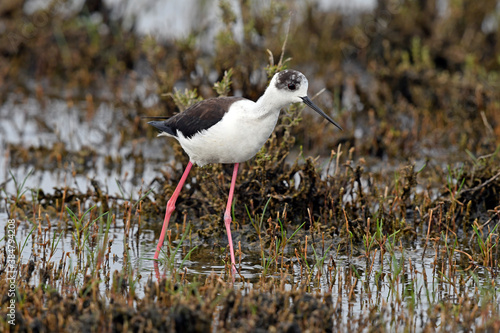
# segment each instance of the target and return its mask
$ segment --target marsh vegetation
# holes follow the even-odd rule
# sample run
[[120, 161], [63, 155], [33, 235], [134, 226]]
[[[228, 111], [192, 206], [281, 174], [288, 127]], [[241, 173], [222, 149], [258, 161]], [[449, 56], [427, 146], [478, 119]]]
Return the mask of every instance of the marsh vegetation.
[[[499, 260], [500, 186], [500, 64], [497, 1], [448, 1], [445, 11], [434, 1], [379, 0], [374, 11], [351, 13], [323, 10], [313, 3], [301, 7], [290, 2], [272, 1], [263, 7], [251, 1], [240, 1], [241, 15], [237, 15], [227, 0], [218, 2], [222, 26], [213, 39], [212, 51], [199, 46], [204, 27], [196, 28], [188, 37], [171, 40], [138, 35], [99, 1], [89, 3], [80, 10], [60, 12], [60, 1], [27, 15], [20, 0], [0, 10], [0, 57], [1, 225], [13, 218], [16, 228], [16, 326], [6, 320], [9, 285], [6, 280], [7, 222], [0, 232], [0, 324], [3, 331], [22, 332], [86, 331], [91, 332], [223, 331], [352, 332], [364, 331], [443, 332], [500, 330]], [[141, 116], [173, 115], [198, 100], [221, 95], [241, 95], [254, 100], [262, 94], [271, 76], [282, 68], [296, 68], [308, 76], [314, 101], [344, 127], [343, 133], [297, 104], [283, 111], [274, 133], [256, 157], [241, 166], [233, 209], [233, 234], [239, 271], [234, 283], [229, 277], [229, 258], [222, 216], [231, 177], [231, 166], [213, 165], [193, 169], [177, 203], [157, 272], [152, 259], [167, 202], [188, 161], [177, 142], [159, 137]]]

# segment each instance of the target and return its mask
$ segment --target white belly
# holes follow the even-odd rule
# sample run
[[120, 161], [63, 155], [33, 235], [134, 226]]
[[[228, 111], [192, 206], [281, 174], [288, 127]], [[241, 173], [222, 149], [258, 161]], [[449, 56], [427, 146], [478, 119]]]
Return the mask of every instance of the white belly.
[[244, 111], [243, 105], [247, 108], [253, 106], [248, 103], [256, 104], [251, 101], [242, 101], [236, 103], [239, 107], [234, 108], [224, 116], [222, 120], [207, 130], [198, 133], [189, 139], [178, 133], [178, 140], [194, 164], [201, 166], [211, 163], [240, 163], [248, 160], [254, 156], [261, 148], [270, 136], [276, 125], [280, 111], [269, 113], [259, 118], [252, 117], [254, 114]]

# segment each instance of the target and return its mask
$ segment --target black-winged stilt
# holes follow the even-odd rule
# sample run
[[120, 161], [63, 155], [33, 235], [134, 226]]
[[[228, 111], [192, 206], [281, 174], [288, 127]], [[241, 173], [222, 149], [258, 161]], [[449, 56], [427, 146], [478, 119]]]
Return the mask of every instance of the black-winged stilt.
[[255, 156], [270, 136], [277, 122], [280, 110], [292, 103], [303, 102], [321, 115], [338, 128], [343, 129], [310, 100], [307, 95], [308, 85], [308, 79], [301, 73], [294, 70], [284, 70], [274, 75], [264, 94], [255, 102], [239, 97], [223, 97], [207, 99], [164, 121], [152, 121], [148, 123], [161, 131], [160, 135], [175, 137], [189, 157], [190, 160], [173, 194], [167, 204], [164, 222], [154, 257], [157, 260], [162, 246], [171, 215], [175, 208], [175, 203], [193, 164], [200, 166], [212, 163], [234, 164], [234, 167], [224, 219], [229, 244], [233, 277], [235, 272], [235, 261], [233, 245], [230, 227], [232, 221], [231, 216], [231, 210], [232, 202], [239, 163], [244, 162]]

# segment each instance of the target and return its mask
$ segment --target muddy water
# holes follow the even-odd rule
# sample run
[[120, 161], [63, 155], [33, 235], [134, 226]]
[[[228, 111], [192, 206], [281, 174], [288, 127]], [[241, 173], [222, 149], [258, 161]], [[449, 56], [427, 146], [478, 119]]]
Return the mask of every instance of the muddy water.
[[[117, 106], [107, 101], [98, 102], [91, 108], [88, 101], [76, 101], [59, 98], [38, 98], [12, 94], [0, 108], [0, 154], [5, 157], [1, 162], [0, 183], [5, 183], [6, 200], [0, 205], [0, 221], [6, 221], [16, 193], [23, 192], [27, 202], [36, 202], [38, 197], [54, 194], [62, 189], [70, 189], [84, 196], [95, 191], [95, 182], [114, 204], [111, 211], [116, 215], [110, 227], [106, 245], [104, 229], [105, 218], [96, 220], [95, 225], [100, 225], [78, 252], [75, 237], [75, 228], [65, 211], [50, 217], [51, 224], [31, 212], [18, 219], [17, 240], [24, 247], [18, 258], [25, 264], [34, 263], [35, 267], [29, 281], [34, 287], [43, 282], [43, 270], [51, 263], [64, 266], [62, 279], [52, 283], [62, 289], [69, 285], [76, 290], [83, 285], [86, 275], [95, 274], [97, 253], [104, 248], [109, 257], [99, 269], [99, 289], [104, 293], [110, 289], [112, 281], [108, 278], [116, 271], [129, 273], [129, 288], [134, 287], [136, 297], [143, 298], [147, 282], [177, 272], [190, 282], [215, 274], [227, 279], [227, 266], [223, 264], [227, 258], [225, 233], [221, 231], [219, 239], [204, 239], [196, 234], [197, 217], [188, 217], [187, 221], [193, 229], [180, 244], [186, 226], [181, 223], [171, 223], [173, 254], [168, 253], [170, 264], [160, 264], [158, 274], [152, 261], [163, 216], [163, 206], [157, 217], [126, 227], [121, 206], [127, 202], [136, 203], [147, 190], [159, 191], [161, 184], [152, 180], [161, 178], [162, 170], [169, 170], [173, 152], [167, 139], [148, 137], [146, 133], [136, 133], [131, 136], [122, 129], [130, 127], [137, 118], [124, 116], [137, 112], [124, 105]], [[367, 257], [360, 248], [350, 255], [338, 250], [338, 243], [333, 243], [327, 252], [320, 251], [320, 243], [314, 244], [324, 262], [314, 259], [310, 231], [301, 229], [296, 236], [304, 244], [309, 236], [308, 260], [300, 257], [293, 244], [287, 247], [281, 259], [289, 267], [285, 273], [266, 272], [266, 262], [270, 256], [269, 245], [245, 244], [242, 231], [254, 228], [248, 224], [234, 228], [234, 239], [243, 241], [241, 255], [237, 255], [239, 274], [234, 286], [243, 290], [255, 288], [262, 280], [280, 281], [285, 290], [293, 290], [299, 285], [307, 285], [308, 291], [331, 295], [338, 308], [352, 315], [359, 315], [368, 309], [393, 302], [400, 307], [410, 307], [415, 303], [422, 323], [426, 321], [428, 307], [441, 300], [457, 300], [456, 282], [449, 280], [451, 276], [459, 279], [467, 275], [470, 267], [460, 265], [463, 259], [456, 251], [451, 259], [457, 266], [455, 271], [446, 276], [447, 264], [440, 259], [446, 256], [446, 245], [441, 241], [427, 241], [423, 227], [412, 242], [392, 244], [393, 253], [387, 250], [383, 257], [372, 249]], [[466, 277], [460, 288], [470, 297], [475, 297], [477, 290], [491, 283], [492, 276], [489, 270], [479, 265], [474, 268], [474, 278]], [[382, 163], [365, 166], [375, 172], [396, 172], [397, 167]], [[357, 198], [344, 195], [344, 202], [355, 202]], [[415, 169], [422, 168], [425, 162], [418, 160]], [[5, 236], [5, 228], [0, 228], [0, 240]], [[437, 195], [439, 189], [425, 189]], [[360, 186], [364, 188], [368, 185], [362, 178]], [[153, 202], [155, 198], [152, 193], [147, 195]], [[349, 316], [343, 316], [345, 325]], [[24, 187], [18, 186], [26, 179]], [[492, 275], [498, 284], [498, 276]], [[179, 244], [179, 251], [173, 250]], [[91, 207], [81, 207], [82, 211]]]
[[[337, 254], [335, 250], [326, 252], [324, 264], [312, 268], [313, 279], [308, 282], [308, 291], [332, 296], [338, 310], [350, 315], [343, 317], [344, 324], [348, 325], [349, 316], [357, 316], [375, 306], [385, 307], [389, 304], [400, 304], [395, 307], [415, 307], [413, 311], [421, 315], [414, 317], [416, 327], [427, 321], [427, 308], [441, 299], [457, 300], [452, 284], [443, 283], [439, 270], [440, 260], [436, 260], [436, 256], [442, 254], [432, 246], [428, 247], [424, 253], [425, 239], [420, 238], [403, 248], [395, 248], [394, 253], [385, 253], [382, 262], [376, 252], [372, 259], [362, 255], [352, 256]], [[104, 237], [104, 233], [98, 233], [96, 247], [87, 246], [80, 254], [76, 254], [74, 237], [71, 226], [60, 229], [52, 227], [51, 231], [45, 223], [41, 224], [41, 234], [37, 234], [38, 227], [35, 227], [34, 238], [30, 235], [30, 224], [22, 221], [17, 232], [16, 239], [21, 244], [26, 244], [20, 256], [23, 263], [35, 262], [35, 269], [29, 283], [37, 287], [41, 282], [43, 269], [49, 261], [54, 263], [67, 262], [63, 273], [72, 283], [55, 282], [51, 285], [65, 290], [69, 285], [77, 291], [83, 284], [85, 275], [91, 273], [95, 264], [96, 250]], [[109, 252], [111, 257], [101, 268], [99, 287], [104, 296], [109, 289], [111, 282], [104, 277], [111, 272], [132, 272], [134, 293], [139, 298], [144, 297], [144, 288], [148, 281], [157, 279], [152, 259], [156, 244], [155, 229], [150, 226], [143, 226], [138, 236], [136, 227], [130, 229], [128, 237], [124, 234], [123, 220], [117, 219], [115, 224], [110, 228], [109, 238], [112, 242]], [[188, 280], [199, 281], [202, 277], [216, 274], [227, 278], [227, 268], [223, 263], [225, 252], [218, 246], [208, 246], [205, 242], [198, 240], [189, 241], [187, 236], [177, 253], [168, 260], [173, 260], [173, 265], [160, 265], [160, 274], [168, 277], [171, 269], [176, 269]], [[259, 252], [246, 250], [242, 257], [241, 262], [238, 266], [239, 273], [233, 288], [243, 291], [257, 288], [265, 268]], [[293, 290], [304, 284], [306, 272], [303, 265], [288, 254], [285, 259], [291, 263], [291, 268], [282, 282], [284, 290]], [[469, 296], [474, 297], [475, 286], [488, 285], [491, 276], [486, 269], [476, 269], [477, 280], [470, 279], [461, 287], [469, 291]], [[49, 238], [57, 239], [62, 232], [58, 245], [51, 250], [43, 249], [41, 244]], [[265, 277], [279, 282], [284, 277], [277, 272]], [[465, 267], [460, 267], [456, 275], [463, 276]], [[349, 295], [346, 295], [345, 286], [351, 282]], [[7, 214], [0, 213], [0, 219], [7, 220]], [[0, 239], [4, 238], [4, 229], [0, 228]], [[181, 242], [177, 239], [171, 246], [176, 246]], [[304, 237], [304, 233], [299, 233], [299, 237]], [[294, 249], [290, 248], [287, 252], [291, 253]], [[185, 256], [192, 250], [190, 257]], [[455, 260], [460, 261], [457, 253]], [[309, 260], [312, 266], [315, 261]], [[320, 276], [318, 270], [323, 271]]]

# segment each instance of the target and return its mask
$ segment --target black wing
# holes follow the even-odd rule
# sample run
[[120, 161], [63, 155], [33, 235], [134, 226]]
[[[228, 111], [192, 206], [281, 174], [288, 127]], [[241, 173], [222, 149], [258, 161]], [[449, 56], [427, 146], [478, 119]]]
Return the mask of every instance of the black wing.
[[177, 131], [180, 131], [186, 138], [190, 138], [200, 131], [208, 129], [220, 121], [233, 103], [244, 99], [240, 97], [221, 97], [217, 98], [211, 98], [197, 103], [180, 113], [164, 121], [152, 121], [148, 123], [161, 131], [173, 136], [177, 136]]

